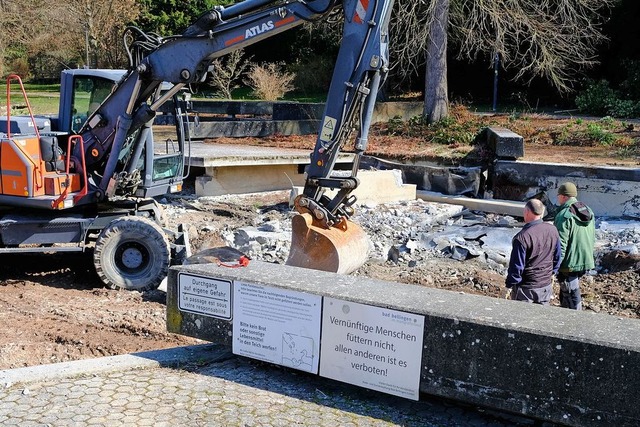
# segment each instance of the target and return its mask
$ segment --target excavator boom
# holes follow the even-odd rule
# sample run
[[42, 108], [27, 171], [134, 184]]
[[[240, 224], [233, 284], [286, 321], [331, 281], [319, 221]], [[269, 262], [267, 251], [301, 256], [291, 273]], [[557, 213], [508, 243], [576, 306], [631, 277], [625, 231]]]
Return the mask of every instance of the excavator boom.
[[[0, 215], [0, 252], [69, 251], [83, 251], [89, 246], [93, 248], [96, 271], [109, 286], [130, 289], [145, 289], [156, 286], [168, 271], [169, 242], [162, 228], [160, 206], [151, 198], [180, 187], [183, 179], [185, 130], [179, 125], [177, 147], [158, 157], [151, 129], [156, 112], [167, 102], [173, 101], [180, 124], [184, 121], [178, 95], [192, 84], [203, 82], [207, 74], [216, 72], [212, 65], [216, 58], [306, 23], [343, 13], [343, 35], [315, 147], [311, 155], [303, 193], [296, 199], [291, 253], [287, 264], [349, 274], [366, 260], [368, 248], [367, 236], [358, 225], [350, 221], [356, 199], [351, 193], [359, 184], [357, 173], [361, 155], [367, 147], [368, 132], [378, 89], [388, 73], [388, 26], [393, 0], [245, 0], [227, 7], [218, 6], [201, 16], [180, 35], [165, 37], [145, 33], [135, 27], [128, 27], [124, 37], [130, 65], [117, 81], [112, 74], [63, 72], [63, 85], [66, 94], [81, 94], [90, 84], [93, 89], [80, 108], [69, 96], [61, 99], [59, 121], [70, 126], [53, 135], [23, 135], [0, 138], [3, 153], [0, 168], [0, 205], [13, 207], [12, 215]], [[343, 147], [353, 151], [355, 160], [348, 175], [334, 175], [334, 163]]]
[[[320, 128], [307, 172], [305, 187], [295, 204], [295, 209], [306, 218], [295, 218], [291, 254], [287, 264], [348, 273], [364, 263], [368, 246], [365, 235], [358, 226], [349, 221], [356, 199], [351, 193], [360, 184], [356, 176], [361, 155], [367, 148], [369, 127], [378, 90], [388, 71], [388, 25], [394, 0], [320, 0], [288, 2], [275, 2], [268, 0], [246, 0], [228, 7], [218, 7], [203, 15], [180, 36], [154, 39], [142, 34], [128, 46], [132, 69], [117, 89], [86, 122], [80, 132], [83, 137], [87, 168], [94, 171], [96, 193], [107, 198], [113, 196], [126, 176], [134, 171], [137, 162], [135, 144], [128, 149], [128, 137], [151, 120], [160, 106], [172, 94], [154, 95], [162, 81], [174, 83], [174, 92], [192, 83], [203, 81], [207, 72], [217, 72], [209, 67], [211, 62], [218, 57], [310, 21], [316, 21], [341, 10], [343, 15], [343, 34]], [[349, 176], [332, 176], [336, 159], [351, 137], [355, 159]], [[108, 156], [110, 152], [118, 152], [127, 151], [125, 156]], [[156, 101], [146, 103], [150, 97]]]

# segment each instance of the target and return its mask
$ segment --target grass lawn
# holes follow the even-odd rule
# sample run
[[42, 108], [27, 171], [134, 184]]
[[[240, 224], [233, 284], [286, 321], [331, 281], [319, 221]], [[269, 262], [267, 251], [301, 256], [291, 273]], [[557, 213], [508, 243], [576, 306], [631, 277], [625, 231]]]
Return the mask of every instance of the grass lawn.
[[[58, 114], [58, 109], [60, 84], [49, 85], [33, 84], [24, 84], [26, 94], [34, 114], [40, 115], [49, 114]], [[28, 114], [24, 97], [18, 83], [12, 82], [10, 96], [10, 102], [13, 107], [12, 114], [21, 115]], [[6, 107], [6, 91], [4, 96], [0, 98], [0, 106]]]
[[[54, 84], [47, 85], [37, 84], [24, 84], [27, 95], [34, 114], [39, 115], [58, 114], [58, 109], [60, 84]], [[12, 83], [11, 90], [11, 103], [14, 107], [11, 114], [22, 115], [28, 114], [23, 96], [17, 83]], [[324, 102], [326, 95], [317, 95], [305, 96], [301, 94], [290, 93], [283, 100], [302, 102]], [[234, 99], [239, 100], [253, 100], [251, 93], [249, 88], [242, 88], [234, 91]], [[210, 99], [210, 94], [196, 93], [193, 99]], [[6, 106], [6, 99], [3, 95], [0, 100], [0, 107]], [[22, 108], [15, 108], [17, 106]]]

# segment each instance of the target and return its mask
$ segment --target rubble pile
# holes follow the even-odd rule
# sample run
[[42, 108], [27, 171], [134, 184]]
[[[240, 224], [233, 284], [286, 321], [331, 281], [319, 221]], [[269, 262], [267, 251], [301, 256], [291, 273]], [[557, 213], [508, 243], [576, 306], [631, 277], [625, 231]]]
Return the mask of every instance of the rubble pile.
[[[512, 236], [519, 230], [513, 227], [515, 219], [490, 215], [481, 215], [466, 211], [460, 206], [415, 200], [411, 201], [378, 205], [368, 204], [359, 206], [353, 220], [364, 228], [370, 240], [370, 257], [373, 262], [387, 262], [414, 267], [426, 258], [450, 257], [459, 260], [477, 257], [487, 261], [488, 267], [502, 272], [506, 266]], [[191, 209], [195, 209], [202, 212], [219, 210], [220, 203], [227, 206], [236, 205], [239, 212], [245, 211], [246, 225], [235, 227], [231, 221], [218, 230], [225, 244], [243, 252], [252, 258], [268, 262], [284, 263], [288, 257], [291, 235], [291, 218], [294, 214], [286, 203], [280, 203], [263, 209], [254, 208], [250, 215], [246, 210], [249, 196], [232, 196], [204, 197], [184, 203], [165, 203], [165, 215], [176, 221]], [[202, 224], [190, 224], [194, 229], [190, 234], [214, 231], [204, 216]]]
[[635, 221], [609, 221], [605, 219], [597, 222], [595, 251], [597, 268], [599, 273], [612, 273], [620, 271], [631, 270], [640, 271], [640, 225]]
[[[487, 269], [502, 275], [506, 274], [513, 236], [521, 229], [522, 222], [512, 217], [466, 210], [462, 206], [437, 203], [420, 200], [383, 204], [366, 204], [358, 206], [357, 213], [352, 219], [363, 227], [370, 239], [370, 263], [389, 263], [410, 268], [418, 266], [427, 259], [450, 258], [460, 261], [475, 259], [485, 264]], [[195, 210], [204, 214], [200, 223], [191, 222], [191, 235], [216, 231], [227, 245], [243, 252], [253, 259], [283, 264], [288, 256], [291, 236], [291, 218], [293, 213], [287, 203], [282, 202], [258, 207], [251, 202], [252, 195], [229, 195], [227, 196], [193, 198], [187, 202], [177, 199], [170, 201], [164, 200], [165, 215], [175, 222], [187, 212]], [[597, 224], [596, 260], [606, 262], [596, 268], [604, 273], [609, 271], [606, 254], [613, 252], [638, 256], [640, 245], [640, 226], [632, 221], [612, 221], [600, 219]], [[213, 216], [221, 214], [221, 206], [225, 206], [222, 215], [235, 216], [240, 220], [226, 222], [218, 229], [211, 225]]]

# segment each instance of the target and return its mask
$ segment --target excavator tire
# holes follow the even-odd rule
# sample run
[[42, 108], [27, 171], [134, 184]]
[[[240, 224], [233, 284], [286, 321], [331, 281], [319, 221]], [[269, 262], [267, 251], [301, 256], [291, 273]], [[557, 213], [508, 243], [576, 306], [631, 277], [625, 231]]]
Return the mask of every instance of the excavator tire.
[[355, 223], [345, 220], [336, 227], [326, 228], [314, 222], [312, 215], [308, 213], [303, 213], [294, 216], [292, 220], [292, 237], [290, 253], [286, 264], [294, 266], [343, 274], [348, 274], [362, 266], [367, 260], [369, 248], [369, 239], [361, 227]]
[[109, 225], [102, 230], [96, 242], [93, 255], [96, 272], [102, 281], [111, 289], [118, 289], [142, 291], [157, 288], [168, 273], [170, 261], [170, 246], [167, 238], [160, 227], [150, 220], [142, 217], [128, 216], [113, 220]]

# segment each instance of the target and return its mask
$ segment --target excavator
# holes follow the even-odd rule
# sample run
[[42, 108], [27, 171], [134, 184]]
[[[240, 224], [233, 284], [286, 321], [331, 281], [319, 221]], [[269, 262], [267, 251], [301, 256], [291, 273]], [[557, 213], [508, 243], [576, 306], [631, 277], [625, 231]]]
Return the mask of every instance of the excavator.
[[[161, 37], [130, 26], [125, 31], [125, 46], [131, 66], [122, 75], [107, 74], [96, 77], [89, 69], [63, 71], [59, 123], [54, 132], [34, 118], [21, 82], [30, 117], [29, 131], [12, 132], [9, 84], [19, 76], [7, 78], [7, 125], [0, 137], [0, 253], [48, 253], [92, 250], [95, 269], [102, 281], [111, 288], [143, 290], [156, 288], [166, 275], [172, 259], [185, 250], [181, 235], [162, 228], [162, 210], [154, 197], [181, 189], [188, 143], [181, 93], [216, 71], [211, 63], [217, 58], [308, 22], [343, 17], [343, 35], [321, 123], [306, 175], [304, 190], [295, 198], [291, 248], [287, 265], [348, 274], [365, 263], [369, 244], [365, 231], [351, 220], [356, 199], [352, 193], [359, 185], [357, 174], [361, 157], [368, 145], [368, 134], [377, 93], [389, 70], [388, 51], [388, 25], [394, 0], [245, 0], [227, 7], [218, 6], [202, 15], [179, 36]], [[176, 109], [178, 142], [163, 144], [153, 141], [152, 123], [161, 106], [172, 100]], [[349, 142], [355, 157], [350, 171], [334, 171], [336, 158]]]

